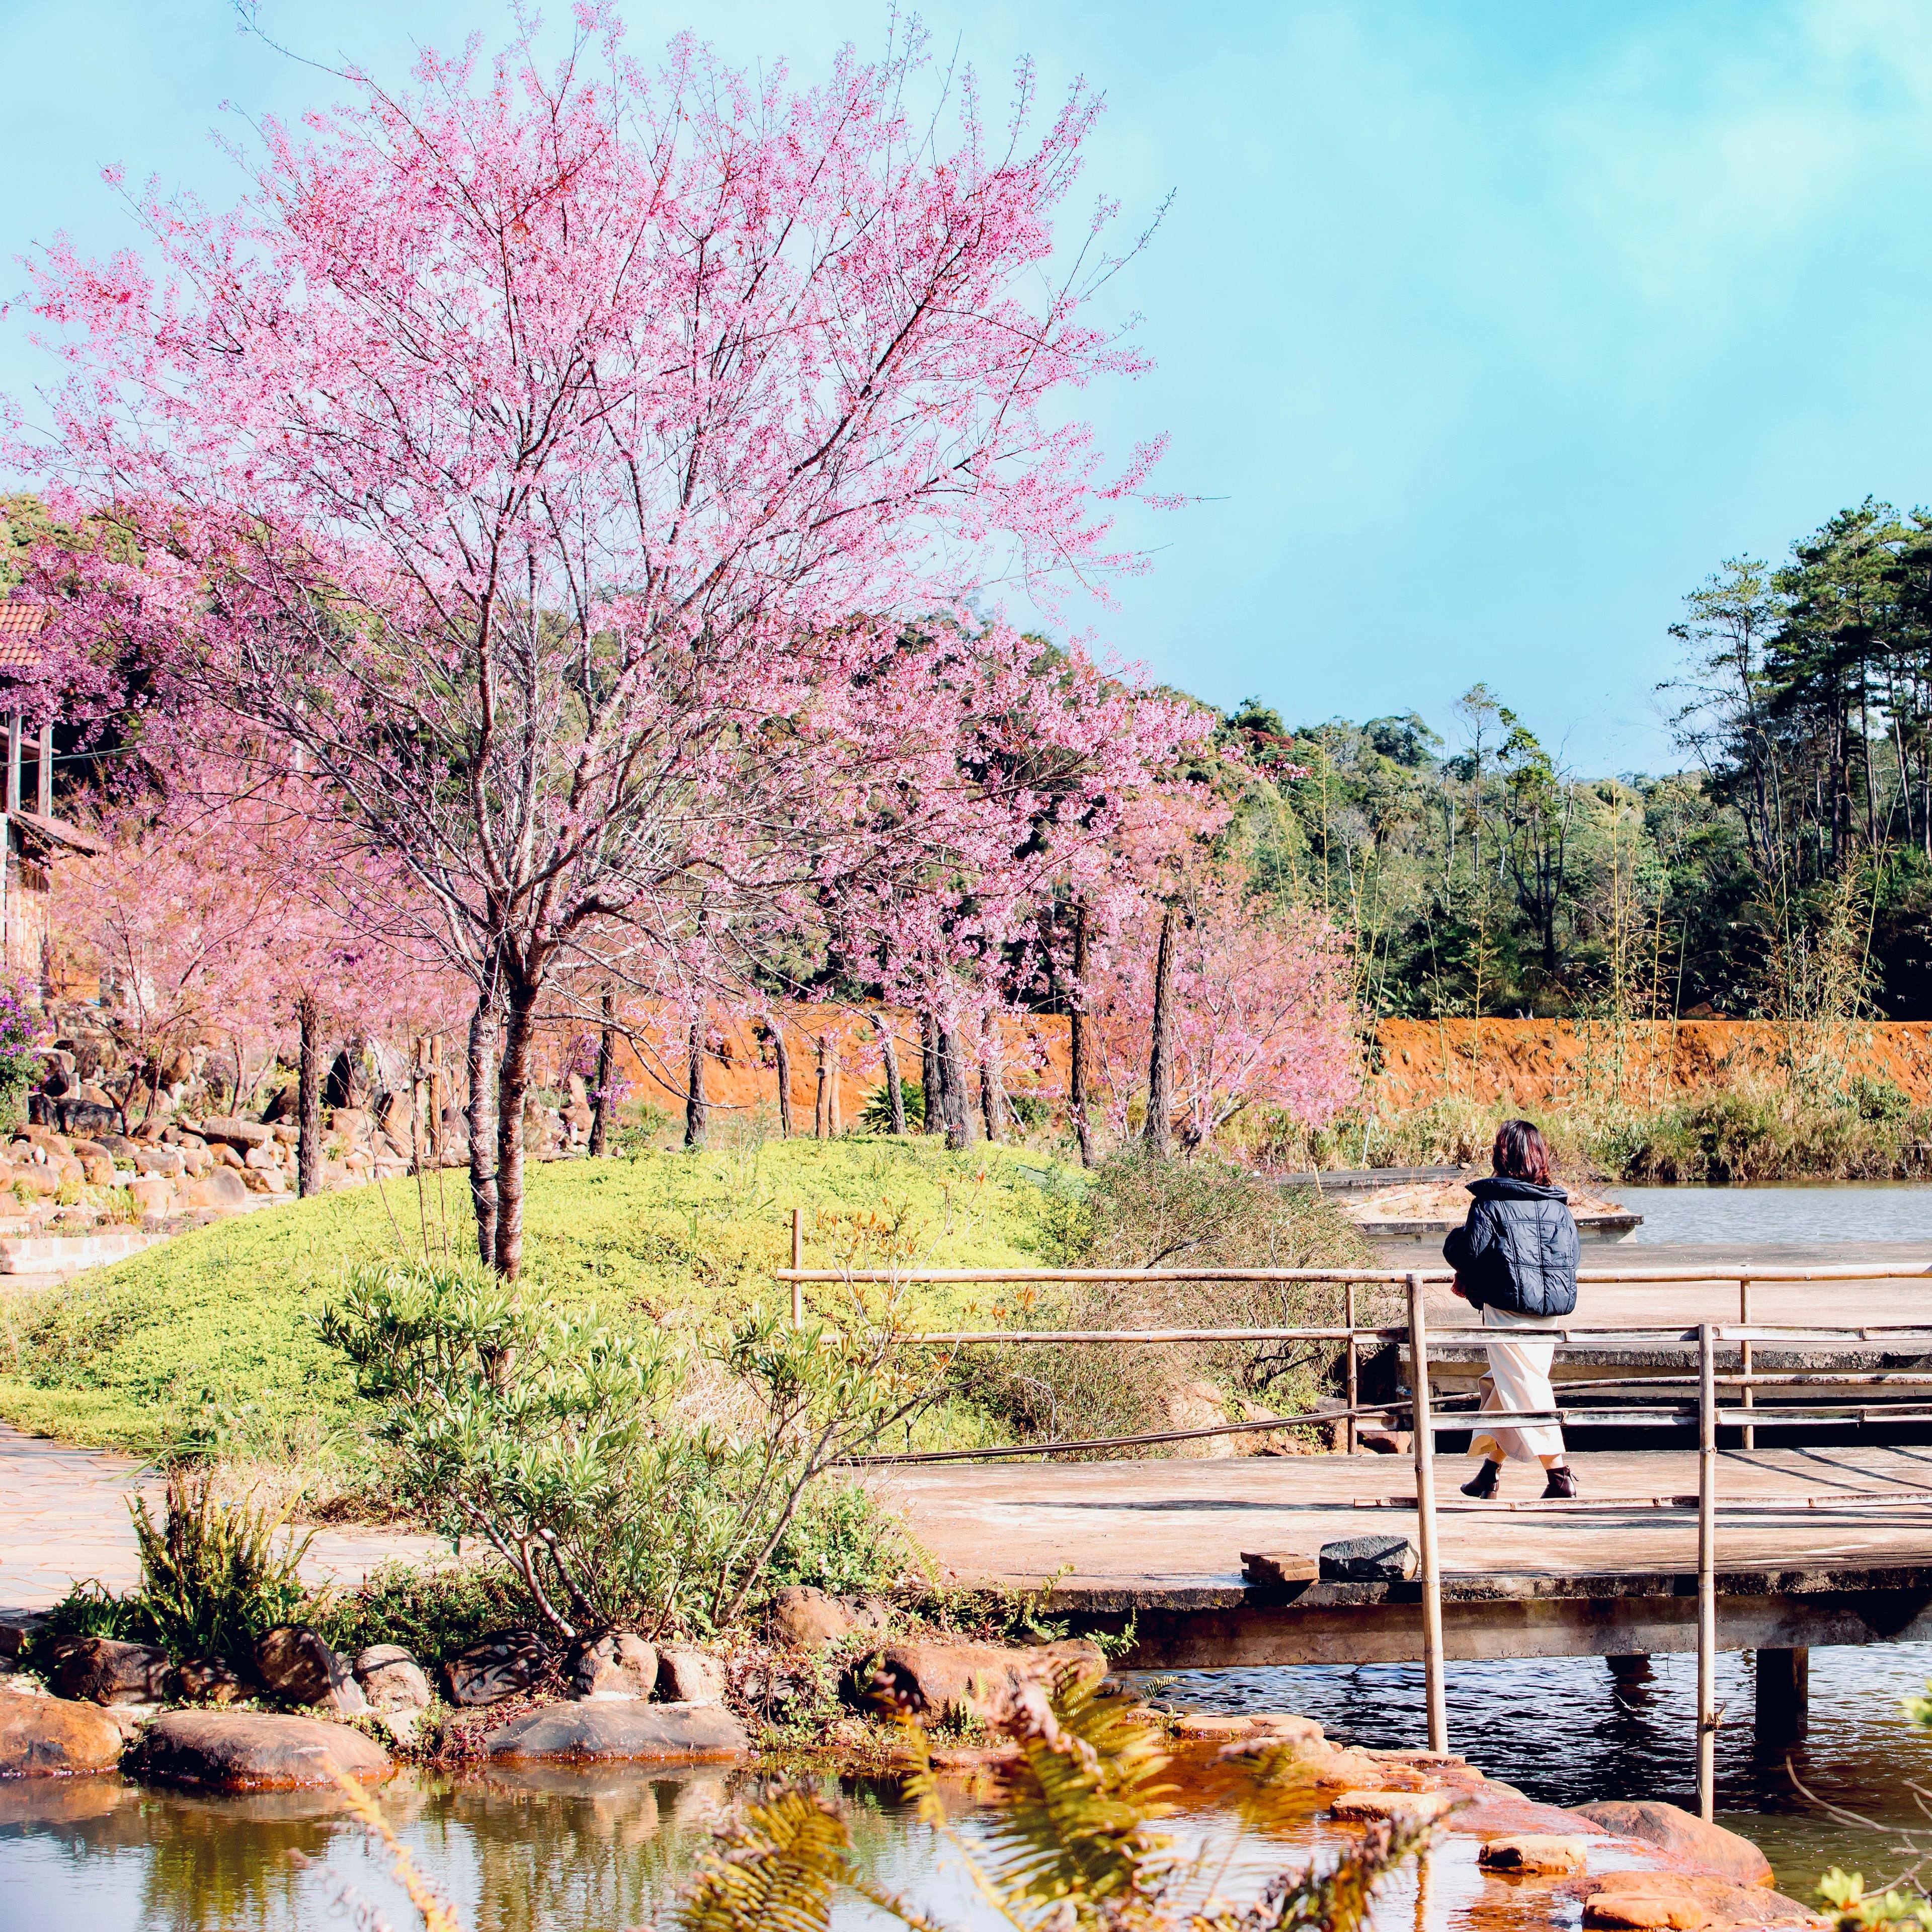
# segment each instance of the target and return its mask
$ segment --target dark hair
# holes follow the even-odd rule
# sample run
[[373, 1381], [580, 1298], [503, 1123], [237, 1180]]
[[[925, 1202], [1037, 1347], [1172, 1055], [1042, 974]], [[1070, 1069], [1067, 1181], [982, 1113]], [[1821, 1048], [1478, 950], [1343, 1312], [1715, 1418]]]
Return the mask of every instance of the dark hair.
[[1544, 1138], [1534, 1123], [1516, 1118], [1502, 1123], [1496, 1136], [1492, 1150], [1492, 1168], [1496, 1174], [1547, 1185], [1550, 1177], [1550, 1154]]

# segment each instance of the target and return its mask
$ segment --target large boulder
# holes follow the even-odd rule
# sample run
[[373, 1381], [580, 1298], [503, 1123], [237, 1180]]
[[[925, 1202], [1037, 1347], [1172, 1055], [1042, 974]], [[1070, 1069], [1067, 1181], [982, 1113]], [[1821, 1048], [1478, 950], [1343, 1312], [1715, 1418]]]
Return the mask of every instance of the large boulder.
[[580, 1698], [647, 1700], [652, 1695], [659, 1678], [660, 1659], [656, 1647], [632, 1631], [614, 1631], [580, 1641], [572, 1650], [566, 1671], [574, 1694]]
[[308, 1718], [248, 1712], [176, 1711], [164, 1714], [150, 1724], [133, 1755], [132, 1767], [138, 1774], [158, 1781], [220, 1792], [329, 1786], [344, 1775], [368, 1784], [389, 1777], [394, 1768], [388, 1753], [370, 1738], [346, 1726]]
[[356, 1655], [352, 1666], [356, 1680], [361, 1687], [370, 1709], [380, 1713], [424, 1709], [431, 1702], [431, 1690], [425, 1672], [411, 1653], [403, 1646], [386, 1644], [367, 1647]]
[[214, 1166], [204, 1175], [185, 1181], [183, 1195], [185, 1206], [191, 1209], [228, 1211], [248, 1205], [250, 1192], [235, 1169], [225, 1166]]
[[914, 1715], [934, 1719], [984, 1716], [1018, 1684], [1070, 1666], [1084, 1677], [1099, 1678], [1105, 1673], [1106, 1660], [1097, 1646], [1083, 1640], [1018, 1649], [978, 1643], [902, 1642], [885, 1646], [860, 1662], [848, 1679], [848, 1696], [860, 1705], [906, 1710]]
[[118, 1766], [124, 1745], [120, 1726], [94, 1705], [42, 1695], [28, 1695], [0, 1689], [0, 1778], [64, 1775], [110, 1771]]
[[316, 1631], [306, 1627], [291, 1626], [271, 1630], [256, 1640], [253, 1651], [256, 1673], [270, 1694], [286, 1702], [323, 1708], [338, 1716], [362, 1715], [369, 1709], [368, 1702], [349, 1665]]
[[546, 1664], [546, 1653], [540, 1636], [529, 1629], [513, 1629], [491, 1633], [446, 1660], [442, 1672], [448, 1702], [459, 1706], [484, 1706], [528, 1689], [540, 1678]]
[[1743, 1932], [1743, 1929], [1787, 1924], [1819, 1926], [1826, 1923], [1815, 1912], [1797, 1901], [1757, 1886], [1739, 1886], [1715, 1877], [1670, 1872], [1633, 1870], [1606, 1874], [1592, 1881], [1585, 1902], [1582, 1924], [1594, 1932]]
[[159, 1702], [165, 1700], [171, 1663], [166, 1652], [152, 1646], [102, 1638], [78, 1638], [64, 1640], [55, 1647], [52, 1666], [47, 1679], [57, 1696], [101, 1705]]
[[1748, 1838], [1701, 1820], [1680, 1808], [1660, 1801], [1612, 1800], [1576, 1808], [1578, 1814], [1602, 1826], [1606, 1832], [1654, 1846], [1694, 1868], [1739, 1886], [1768, 1886], [1774, 1883], [1774, 1871], [1766, 1855]]
[[484, 1742], [492, 1760], [667, 1760], [730, 1758], [745, 1755], [750, 1747], [742, 1726], [728, 1711], [716, 1705], [656, 1704], [632, 1701], [578, 1701], [552, 1705], [530, 1713], [489, 1735]]
[[251, 1148], [263, 1146], [273, 1139], [272, 1128], [260, 1123], [233, 1117], [213, 1116], [200, 1122], [198, 1132], [208, 1142], [226, 1144], [243, 1153]]

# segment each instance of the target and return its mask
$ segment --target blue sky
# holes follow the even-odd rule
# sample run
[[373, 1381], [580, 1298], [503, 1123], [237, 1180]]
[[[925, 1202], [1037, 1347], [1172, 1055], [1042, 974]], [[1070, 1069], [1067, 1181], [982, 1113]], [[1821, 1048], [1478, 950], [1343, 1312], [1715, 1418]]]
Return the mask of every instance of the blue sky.
[[[920, 10], [940, 48], [958, 46], [992, 92], [1027, 52], [1051, 92], [1082, 73], [1108, 97], [1088, 178], [1142, 216], [1175, 191], [1162, 229], [1124, 285], [1157, 370], [1092, 402], [1109, 446], [1169, 430], [1163, 482], [1200, 500], [1132, 527], [1154, 566], [1087, 619], [1095, 641], [1224, 706], [1256, 692], [1296, 722], [1417, 708], [1444, 729], [1454, 694], [1482, 678], [1580, 770], [1660, 769], [1674, 761], [1654, 686], [1674, 664], [1667, 630], [1682, 593], [1729, 554], [1772, 554], [1868, 491], [1905, 505], [1932, 500], [1932, 358], [1923, 352], [1932, 289], [1922, 206], [1932, 156], [1932, 10], [1902, 0], [1301, 0], [952, 4]], [[0, 0], [0, 37], [15, 81], [0, 132], [4, 254], [14, 257], [61, 227], [103, 250], [131, 238], [98, 169], [110, 161], [222, 198], [234, 178], [209, 138], [225, 100], [248, 113], [296, 112], [337, 85], [242, 34], [220, 0]], [[647, 50], [691, 25], [740, 60], [783, 56], [808, 76], [842, 40], [880, 46], [887, 11], [874, 0], [628, 0], [633, 46]], [[506, 15], [485, 0], [262, 0], [264, 26], [302, 52], [401, 74], [414, 44], [500, 37]], [[0, 388], [26, 396], [40, 376], [16, 314], [0, 324]]]

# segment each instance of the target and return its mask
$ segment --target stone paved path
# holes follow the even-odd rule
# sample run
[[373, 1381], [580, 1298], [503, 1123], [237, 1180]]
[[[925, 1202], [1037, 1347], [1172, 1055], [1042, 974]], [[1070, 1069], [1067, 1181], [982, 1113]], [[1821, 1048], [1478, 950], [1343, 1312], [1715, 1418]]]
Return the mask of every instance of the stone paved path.
[[[60, 1599], [75, 1581], [95, 1578], [113, 1591], [126, 1590], [138, 1581], [139, 1560], [125, 1499], [137, 1490], [158, 1502], [162, 1486], [135, 1458], [76, 1448], [0, 1425], [0, 1613], [44, 1610]], [[386, 1530], [328, 1528], [318, 1533], [302, 1569], [312, 1582], [358, 1581], [386, 1559], [433, 1560], [448, 1555], [446, 1545], [432, 1538]]]

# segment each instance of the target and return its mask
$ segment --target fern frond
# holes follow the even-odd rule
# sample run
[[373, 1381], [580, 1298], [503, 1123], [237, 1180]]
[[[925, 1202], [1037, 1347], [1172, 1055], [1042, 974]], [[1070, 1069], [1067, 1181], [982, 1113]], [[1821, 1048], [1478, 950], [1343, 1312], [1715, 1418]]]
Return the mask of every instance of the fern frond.
[[1239, 1916], [1196, 1921], [1198, 1932], [1290, 1932], [1290, 1928], [1318, 1928], [1320, 1932], [1357, 1932], [1366, 1918], [1375, 1892], [1384, 1876], [1432, 1842], [1435, 1829], [1430, 1824], [1382, 1821], [1370, 1827], [1361, 1843], [1345, 1850], [1327, 1868], [1282, 1875], [1272, 1881], [1256, 1903]]
[[1163, 1776], [1169, 1760], [1155, 1724], [1132, 1700], [1098, 1695], [1096, 1683], [1066, 1670], [1051, 1684], [1020, 1686], [994, 1720], [1022, 1748], [1020, 1759], [995, 1771], [1002, 1799], [986, 1825], [984, 1882], [1004, 1910], [1017, 1918], [1051, 1906], [1061, 1908], [1054, 1922], [1071, 1928], [1113, 1922], [1150, 1906], [1172, 1860], [1168, 1839], [1150, 1828], [1151, 1821], [1172, 1810]]
[[749, 1807], [741, 1824], [717, 1840], [680, 1905], [676, 1922], [681, 1932], [823, 1932], [830, 1925], [831, 1899], [836, 1888], [851, 1881], [849, 1832], [844, 1818], [815, 1798], [796, 1790], [785, 1790], [764, 1803]]

